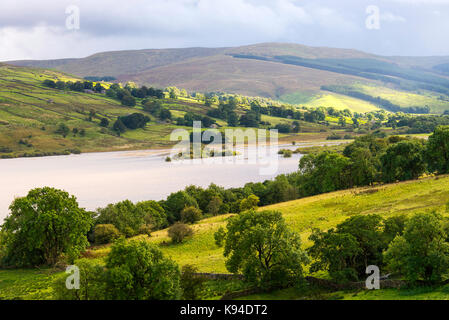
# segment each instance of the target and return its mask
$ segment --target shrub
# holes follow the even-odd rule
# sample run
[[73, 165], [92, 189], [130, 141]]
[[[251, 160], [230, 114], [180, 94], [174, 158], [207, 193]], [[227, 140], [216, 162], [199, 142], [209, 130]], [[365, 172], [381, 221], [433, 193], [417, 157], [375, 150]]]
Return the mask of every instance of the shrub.
[[199, 209], [193, 206], [188, 206], [190, 207], [185, 207], [181, 212], [181, 221], [185, 223], [194, 223], [200, 220], [202, 216], [202, 211]]
[[79, 274], [80, 288], [75, 290], [71, 289], [67, 289], [66, 284], [67, 274], [63, 273], [53, 284], [53, 298], [60, 300], [102, 300], [106, 298], [105, 285], [105, 268], [101, 263], [95, 260], [87, 259], [80, 259], [74, 262], [79, 269]]
[[114, 225], [110, 224], [99, 224], [95, 226], [94, 231], [94, 235], [95, 243], [98, 244], [105, 244], [110, 243], [119, 238], [121, 235], [117, 228]]
[[173, 243], [182, 243], [186, 238], [191, 236], [193, 235], [193, 231], [188, 225], [181, 223], [177, 222], [169, 228], [168, 233], [168, 234], [171, 239]]
[[165, 257], [163, 254], [155, 245], [143, 240], [139, 241], [127, 241], [122, 238], [117, 241], [112, 245], [111, 250], [106, 259], [106, 286], [108, 295], [107, 299], [122, 300], [164, 300], [177, 299], [181, 296], [180, 279], [180, 271], [178, 265], [169, 258]]

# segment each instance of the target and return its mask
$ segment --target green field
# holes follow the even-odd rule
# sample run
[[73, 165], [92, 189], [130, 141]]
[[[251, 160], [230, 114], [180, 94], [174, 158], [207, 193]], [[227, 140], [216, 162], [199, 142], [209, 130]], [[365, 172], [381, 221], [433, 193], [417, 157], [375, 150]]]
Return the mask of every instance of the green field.
[[315, 94], [310, 96], [306, 96], [302, 93], [298, 92], [299, 93], [294, 93], [285, 95], [281, 97], [282, 101], [293, 104], [303, 104], [310, 107], [333, 107], [338, 110], [350, 109], [353, 112], [357, 112], [362, 113], [374, 111], [380, 109], [379, 107], [369, 102], [351, 97], [346, 96], [334, 93], [330, 94], [326, 92]]

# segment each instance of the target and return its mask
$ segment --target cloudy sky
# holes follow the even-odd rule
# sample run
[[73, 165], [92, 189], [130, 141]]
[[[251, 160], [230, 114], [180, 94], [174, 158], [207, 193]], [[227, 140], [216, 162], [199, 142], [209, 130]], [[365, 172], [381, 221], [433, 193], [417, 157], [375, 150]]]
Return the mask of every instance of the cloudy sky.
[[[447, 38], [449, 30], [449, 0], [155, 0], [0, 0], [0, 61], [22, 59], [47, 59], [85, 56], [102, 51], [155, 48], [236, 46], [264, 42], [292, 42], [315, 46], [352, 48], [383, 55], [449, 55], [449, 42]], [[79, 29], [77, 22], [77, 11], [79, 11]]]

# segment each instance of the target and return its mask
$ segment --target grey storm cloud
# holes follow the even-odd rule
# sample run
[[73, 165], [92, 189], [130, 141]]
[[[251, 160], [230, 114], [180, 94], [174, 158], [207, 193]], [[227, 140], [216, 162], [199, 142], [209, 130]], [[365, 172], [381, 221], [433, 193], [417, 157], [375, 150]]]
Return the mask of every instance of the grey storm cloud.
[[[152, 48], [200, 46], [210, 47], [229, 46], [276, 41], [294, 42], [308, 45], [352, 48], [387, 55], [449, 55], [449, 45], [443, 41], [449, 28], [449, 0], [340, 0], [174, 0], [130, 0], [124, 1], [108, 0], [39, 0], [1, 0], [0, 5], [0, 60], [81, 57], [101, 51]], [[380, 30], [368, 30], [364, 24], [367, 17], [366, 8], [370, 5], [378, 6], [380, 15]], [[80, 30], [68, 30], [65, 25], [67, 17], [66, 8], [71, 5], [77, 6], [80, 11]]]

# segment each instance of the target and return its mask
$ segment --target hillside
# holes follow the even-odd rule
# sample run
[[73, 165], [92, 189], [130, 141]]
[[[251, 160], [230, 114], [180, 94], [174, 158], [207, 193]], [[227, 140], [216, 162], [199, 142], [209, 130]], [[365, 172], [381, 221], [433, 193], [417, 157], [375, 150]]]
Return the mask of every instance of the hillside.
[[[174, 144], [170, 139], [171, 131], [181, 127], [171, 123], [164, 122], [142, 109], [142, 99], [138, 99], [135, 107], [124, 106], [116, 99], [108, 98], [105, 94], [78, 92], [70, 90], [61, 90], [49, 88], [43, 85], [44, 80], [78, 81], [82, 79], [59, 72], [38, 68], [22, 67], [0, 64], [0, 158], [23, 156], [37, 156], [99, 151], [128, 150], [155, 148], [166, 148]], [[203, 116], [215, 106], [207, 107], [201, 102], [192, 98], [180, 97], [176, 99], [161, 98], [159, 102], [170, 111], [173, 117], [182, 117], [188, 112]], [[136, 112], [141, 113], [151, 118], [144, 128], [129, 130], [118, 136], [111, 126], [118, 116], [125, 116]], [[302, 130], [296, 141], [315, 139], [324, 139], [328, 134], [329, 128], [322, 125], [300, 121]], [[264, 116], [264, 120], [274, 125], [281, 123], [292, 123], [292, 119]], [[55, 131], [63, 123], [72, 131], [65, 137]], [[101, 119], [107, 119], [110, 124], [106, 127], [101, 127]], [[227, 123], [219, 119], [213, 119], [223, 126]], [[241, 114], [246, 110], [241, 106], [236, 113]], [[101, 83], [106, 88], [110, 87], [108, 83]], [[310, 133], [315, 133], [315, 137], [310, 137]]]
[[[433, 210], [445, 211], [445, 205], [449, 196], [449, 176], [442, 176], [375, 187], [359, 188], [324, 194], [269, 206], [259, 209], [280, 210], [292, 229], [300, 233], [304, 247], [311, 245], [307, 239], [313, 226], [324, 230], [335, 226], [354, 214], [378, 214], [387, 217], [398, 214], [410, 214], [418, 212]], [[227, 272], [224, 264], [223, 249], [215, 246], [213, 234], [219, 227], [224, 226], [229, 215], [222, 215], [200, 221], [193, 226], [195, 233], [193, 237], [182, 244], [172, 245], [167, 235], [167, 230], [155, 231], [148, 240], [159, 245], [162, 251], [171, 256], [179, 265], [192, 264], [198, 267], [201, 272]], [[4, 298], [22, 297], [28, 299], [51, 299], [50, 285], [52, 280], [61, 271], [49, 269], [31, 269], [29, 270], [0, 270], [0, 291]], [[423, 298], [448, 299], [447, 291], [434, 288], [428, 291], [424, 288], [403, 292], [392, 289], [357, 293], [349, 292], [334, 293], [340, 298], [349, 299], [416, 299]], [[293, 289], [288, 289], [267, 294], [250, 296], [249, 299], [297, 299], [302, 297]], [[94, 259], [102, 259], [110, 249], [106, 246], [94, 248], [88, 251], [85, 256]]]
[[[121, 82], [129, 81], [159, 87], [175, 86], [198, 92], [220, 91], [245, 95], [275, 98], [291, 103], [308, 104], [314, 106], [329, 103], [340, 109], [349, 108], [355, 111], [369, 111], [381, 108], [385, 108], [385, 104], [376, 102], [373, 98], [380, 97], [384, 100], [383, 91], [388, 90], [402, 94], [411, 94], [413, 98], [402, 100], [399, 104], [394, 101], [390, 101], [396, 108], [419, 107], [428, 106], [430, 113], [441, 113], [449, 109], [449, 80], [447, 70], [448, 57], [384, 57], [354, 50], [319, 47], [308, 47], [303, 45], [286, 43], [264, 43], [253, 45], [230, 48], [195, 48], [124, 51], [99, 53], [85, 58], [42, 61], [13, 61], [8, 63], [16, 65], [50, 68], [83, 77], [88, 76], [114, 76]], [[371, 97], [340, 94], [322, 89], [322, 86], [336, 85], [351, 88], [358, 86], [381, 88], [379, 96], [375, 91]]]
[[[431, 178], [373, 187], [358, 188], [334, 192], [268, 206], [259, 210], [277, 210], [281, 212], [291, 228], [300, 234], [303, 243], [306, 247], [311, 244], [308, 238], [313, 227], [325, 230], [334, 227], [349, 217], [356, 214], [378, 214], [384, 217], [388, 217], [398, 214], [410, 214], [423, 211], [434, 210], [445, 211], [445, 205], [449, 196], [449, 176], [442, 176], [435, 178]], [[222, 215], [199, 221], [194, 227], [195, 233], [192, 239], [178, 245], [170, 245], [167, 230], [155, 231], [148, 240], [160, 245], [162, 250], [181, 265], [188, 264], [193, 264], [198, 267], [201, 272], [227, 273], [221, 248], [216, 246], [214, 240], [214, 232], [226, 224], [226, 219], [231, 215]], [[104, 256], [109, 249], [92, 250], [90, 254], [97, 257]]]

